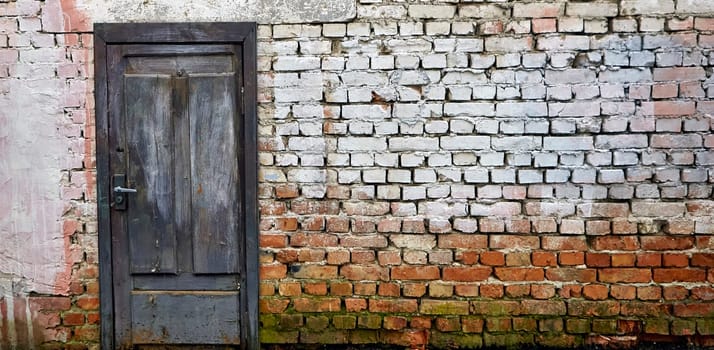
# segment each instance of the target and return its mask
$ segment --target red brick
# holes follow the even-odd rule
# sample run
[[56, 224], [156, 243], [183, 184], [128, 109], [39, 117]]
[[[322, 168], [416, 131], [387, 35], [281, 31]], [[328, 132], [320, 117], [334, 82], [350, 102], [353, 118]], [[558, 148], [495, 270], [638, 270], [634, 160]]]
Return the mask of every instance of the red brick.
[[379, 251], [378, 254], [378, 261], [380, 265], [397, 265], [401, 264], [401, 258], [400, 251]]
[[349, 232], [349, 218], [343, 217], [328, 217], [326, 220], [326, 231], [333, 233], [344, 233]]
[[271, 279], [281, 279], [286, 277], [287, 269], [286, 265], [280, 264], [274, 265], [261, 265], [260, 270], [260, 280]]
[[612, 283], [622, 282], [633, 283], [643, 283], [650, 282], [652, 278], [652, 273], [650, 269], [632, 268], [607, 268], [599, 270], [599, 279], [601, 282]]
[[691, 265], [695, 267], [707, 267], [711, 268], [714, 267], [714, 253], [693, 253], [692, 256], [691, 261]]
[[546, 18], [542, 19], [532, 19], [532, 29], [534, 33], [541, 33], [556, 32], [556, 19], [552, 18]]
[[337, 277], [338, 270], [337, 266], [327, 265], [298, 264], [297, 264], [291, 266], [291, 273], [293, 277], [297, 278], [320, 279], [332, 279]]
[[543, 236], [542, 239], [542, 248], [546, 250], [550, 250], [563, 251], [568, 250], [585, 251], [588, 249], [586, 241], [584, 237], [574, 237], [552, 236]]
[[601, 236], [592, 238], [592, 246], [594, 250], [616, 250], [633, 251], [639, 249], [639, 241], [637, 236]]
[[647, 301], [650, 300], [659, 300], [662, 296], [662, 291], [661, 287], [657, 286], [644, 286], [642, 287], [637, 287], [637, 295], [638, 299]]
[[546, 278], [551, 281], [574, 282], [595, 282], [597, 278], [597, 270], [593, 269], [571, 268], [551, 268], [546, 270]]
[[468, 297], [475, 297], [479, 296], [479, 289], [477, 285], [471, 284], [458, 284], [454, 286], [454, 293], [459, 296]]
[[539, 285], [540, 284], [535, 284], [531, 286], [531, 296], [536, 299], [548, 299], [552, 298], [555, 294], [555, 287], [549, 284], [545, 284]]
[[378, 286], [378, 295], [383, 296], [388, 296], [397, 297], [401, 295], [401, 289], [399, 284], [395, 283], [380, 283]]
[[306, 294], [313, 295], [323, 295], [321, 296], [327, 295], [327, 284], [324, 282], [307, 282], [309, 283], [305, 283], [304, 290]]
[[482, 281], [488, 279], [492, 272], [492, 268], [488, 267], [444, 267], [443, 272], [443, 279], [446, 281], [456, 281], [465, 282]]
[[484, 323], [483, 319], [472, 317], [462, 317], [461, 323], [462, 325], [462, 331], [466, 333], [481, 333], [483, 330]]
[[283, 234], [268, 234], [262, 233], [259, 235], [260, 245], [261, 248], [282, 248], [286, 247], [287, 243], [287, 236]]
[[694, 238], [690, 237], [682, 237], [660, 236], [642, 236], [641, 239], [642, 249], [649, 250], [684, 250], [692, 248], [694, 245]]
[[[457, 251], [456, 254], [456, 260], [466, 265], [473, 265], [478, 263], [480, 255], [479, 252], [475, 251]], [[482, 261], [482, 264], [487, 265], [483, 263]], [[487, 253], [489, 252], [484, 252]], [[504, 261], [505, 263], [505, 258]]]
[[509, 285], [505, 286], [505, 295], [509, 297], [510, 298], [522, 298], [528, 296], [530, 293], [530, 285], [518, 284], [514, 284], [516, 285]]
[[341, 302], [339, 298], [331, 298], [299, 298], [293, 299], [293, 306], [297, 312], [339, 312], [341, 309]]
[[291, 300], [285, 299], [265, 298], [261, 298], [259, 302], [259, 308], [261, 313], [281, 313], [285, 311], [287, 307]]
[[353, 250], [351, 253], [351, 262], [355, 264], [362, 264], [371, 263], [375, 261], [375, 252], [372, 250]]
[[710, 301], [714, 300], [714, 288], [710, 286], [702, 286], [698, 287], [693, 287], [691, 291], [692, 298], [696, 300], [701, 300]]
[[561, 265], [568, 266], [580, 265], [585, 263], [585, 253], [581, 252], [563, 252], [559, 254], [559, 260]]
[[485, 251], [480, 256], [480, 262], [482, 265], [495, 266], [503, 266], [505, 263], [505, 257], [502, 252], [494, 251]]
[[347, 298], [349, 299], [345, 299], [345, 305], [346, 311], [351, 312], [360, 312], [366, 310], [367, 310], [367, 300], [359, 298]]
[[335, 251], [328, 251], [327, 254], [327, 263], [329, 264], [336, 265], [340, 265], [346, 263], [350, 261], [350, 252], [347, 250], [337, 250]]
[[301, 294], [302, 292], [302, 287], [300, 283], [298, 282], [284, 282], [279, 284], [278, 289], [280, 295], [283, 296], [296, 296]]
[[610, 255], [606, 253], [586, 253], [586, 265], [589, 267], [610, 267]]
[[447, 249], [451, 248], [462, 249], [478, 249], [487, 248], [488, 240], [487, 235], [461, 234], [450, 234], [446, 235], [438, 235], [438, 247]]
[[544, 278], [544, 270], [541, 268], [518, 268], [498, 267], [494, 269], [494, 274], [500, 281], [542, 281]]
[[662, 265], [662, 255], [658, 253], [641, 253], [637, 255], [637, 260], [636, 265], [639, 267], [658, 267]]
[[492, 284], [484, 284], [486, 285], [481, 285], [479, 289], [479, 293], [482, 297], [487, 298], [502, 298], [504, 294], [504, 288], [502, 285]]
[[611, 263], [612, 267], [631, 267], [635, 266], [636, 256], [635, 254], [623, 253], [617, 254], [611, 254]]
[[400, 232], [401, 228], [402, 220], [398, 218], [387, 218], [379, 221], [377, 225], [377, 231], [380, 232]]
[[323, 231], [325, 228], [325, 220], [323, 216], [317, 216], [313, 217], [307, 217], [302, 219], [301, 226], [302, 230], [307, 231]]
[[701, 269], [677, 269], [673, 268], [667, 269], [663, 269], [654, 269], [654, 276], [653, 278], [655, 282], [702, 282], [706, 281], [706, 274], [705, 270]]
[[609, 290], [608, 285], [591, 284], [589, 285], [585, 285], [582, 292], [584, 297], [591, 300], [603, 300], [608, 298]]
[[85, 323], [85, 316], [83, 313], [71, 312], [67, 312], [69, 313], [64, 313], [62, 316], [62, 324], [68, 326], [74, 326], [81, 325]]
[[330, 294], [336, 296], [345, 296], [352, 295], [353, 292], [351, 283], [333, 282], [330, 285]]
[[683, 300], [687, 298], [689, 294], [688, 288], [681, 286], [663, 286], [663, 295], [666, 300]]
[[442, 332], [452, 332], [461, 330], [461, 323], [459, 317], [448, 317], [444, 318], [442, 317], [437, 318], [435, 323], [436, 329]]
[[418, 305], [416, 299], [369, 299], [369, 311], [379, 313], [413, 313], [417, 312]]
[[673, 304], [675, 305], [673, 311], [675, 316], [682, 317], [707, 317], [709, 318], [714, 317], [714, 303], [706, 302], [708, 303]]
[[623, 300], [630, 300], [635, 299], [636, 295], [636, 287], [632, 286], [624, 285], [612, 285], [610, 288], [610, 293], [613, 298]]
[[398, 330], [406, 328], [407, 324], [407, 318], [398, 316], [385, 316], [383, 320], [383, 328], [389, 330]]
[[435, 266], [396, 266], [391, 268], [391, 278], [395, 280], [435, 280], [440, 278], [440, 274], [439, 267]]
[[376, 283], [372, 282], [364, 282], [360, 283], [355, 283], [353, 287], [354, 289], [354, 294], [357, 295], [376, 295], [377, 286]]
[[76, 302], [77, 306], [82, 309], [85, 310], [98, 310], [99, 308], [99, 298], [95, 297], [81, 297], [76, 300]]
[[331, 234], [315, 233], [295, 233], [290, 235], [290, 245], [294, 247], [309, 247], [313, 248], [320, 247], [334, 247], [338, 246], [338, 240], [337, 236]]

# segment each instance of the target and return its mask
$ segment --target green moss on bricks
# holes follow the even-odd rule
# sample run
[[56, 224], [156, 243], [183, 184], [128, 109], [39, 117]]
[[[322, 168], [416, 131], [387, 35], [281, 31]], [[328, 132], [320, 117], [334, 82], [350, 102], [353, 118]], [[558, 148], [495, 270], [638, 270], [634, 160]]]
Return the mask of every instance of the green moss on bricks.
[[700, 319], [696, 320], [698, 333], [702, 335], [714, 335], [714, 319], [708, 318], [710, 319]]
[[503, 334], [497, 334], [485, 333], [483, 336], [484, 341], [484, 345], [489, 346], [505, 347], [509, 349], [516, 349], [521, 348], [521, 345], [530, 345], [534, 344], [534, 336], [531, 334], [509, 333]]
[[352, 315], [335, 315], [332, 320], [332, 322], [335, 328], [340, 329], [354, 329], [356, 324], [357, 317]]
[[375, 344], [380, 343], [378, 333], [378, 331], [372, 330], [355, 330], [351, 331], [350, 338], [350, 344]]
[[268, 329], [261, 329], [259, 335], [261, 343], [268, 344], [288, 344], [297, 343], [299, 338], [299, 331], [280, 331]]
[[442, 349], [453, 349], [451, 348], [470, 349], [481, 348], [483, 345], [483, 339], [481, 335], [475, 334], [445, 333], [439, 332], [432, 332], [428, 342], [431, 347]]
[[343, 331], [328, 330], [319, 332], [314, 332], [300, 331], [300, 342], [307, 344], [345, 344], [349, 342], [349, 331]]
[[306, 328], [312, 331], [316, 331], [323, 330], [327, 328], [330, 322], [330, 318], [326, 316], [318, 315], [320, 316], [308, 316], [306, 319]]

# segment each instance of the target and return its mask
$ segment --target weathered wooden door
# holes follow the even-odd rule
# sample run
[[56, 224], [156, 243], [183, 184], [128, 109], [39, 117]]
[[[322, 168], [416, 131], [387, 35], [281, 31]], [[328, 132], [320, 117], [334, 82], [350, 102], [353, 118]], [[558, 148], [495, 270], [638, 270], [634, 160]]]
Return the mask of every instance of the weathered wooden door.
[[213, 24], [104, 24], [95, 26], [97, 95], [97, 143], [100, 221], [100, 251], [103, 347], [108, 348], [138, 348], [194, 346], [252, 348], [257, 347], [257, 279], [255, 95], [255, 24], [217, 23]]

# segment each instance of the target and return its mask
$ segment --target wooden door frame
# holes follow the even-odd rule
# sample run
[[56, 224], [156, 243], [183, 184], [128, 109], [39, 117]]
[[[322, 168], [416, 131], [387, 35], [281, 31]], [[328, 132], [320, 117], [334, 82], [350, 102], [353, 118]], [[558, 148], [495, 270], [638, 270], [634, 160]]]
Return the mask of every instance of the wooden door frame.
[[110, 221], [110, 212], [111, 189], [108, 100], [108, 77], [107, 46], [129, 44], [194, 44], [229, 43], [242, 46], [243, 92], [238, 87], [236, 93], [243, 95], [243, 122], [238, 140], [244, 140], [242, 163], [244, 188], [242, 201], [245, 209], [244, 256], [241, 265], [241, 349], [256, 350], [260, 347], [258, 335], [258, 245], [257, 158], [256, 39], [257, 25], [253, 23], [219, 23], [97, 23], [94, 27], [95, 97], [96, 119], [96, 153], [99, 251], [101, 338], [102, 349], [114, 349], [114, 300], [112, 262], [112, 237]]

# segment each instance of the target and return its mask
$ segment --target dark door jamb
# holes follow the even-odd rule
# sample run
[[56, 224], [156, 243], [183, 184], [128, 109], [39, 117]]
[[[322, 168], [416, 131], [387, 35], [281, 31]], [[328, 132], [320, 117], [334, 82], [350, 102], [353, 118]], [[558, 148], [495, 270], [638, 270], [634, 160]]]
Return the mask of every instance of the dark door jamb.
[[108, 24], [102, 23], [94, 25], [95, 91], [96, 119], [96, 145], [99, 247], [101, 339], [101, 348], [114, 350], [114, 320], [111, 229], [110, 222], [110, 182], [108, 104], [108, 77], [107, 46], [127, 44], [187, 44], [230, 43], [242, 45], [244, 56], [242, 60], [244, 76], [243, 87], [243, 132], [240, 136], [244, 141], [243, 173], [245, 213], [245, 259], [242, 263], [241, 313], [241, 349], [255, 350], [260, 347], [258, 335], [258, 251], [257, 170], [256, 55], [256, 37], [257, 27], [255, 23], [148, 23]]

